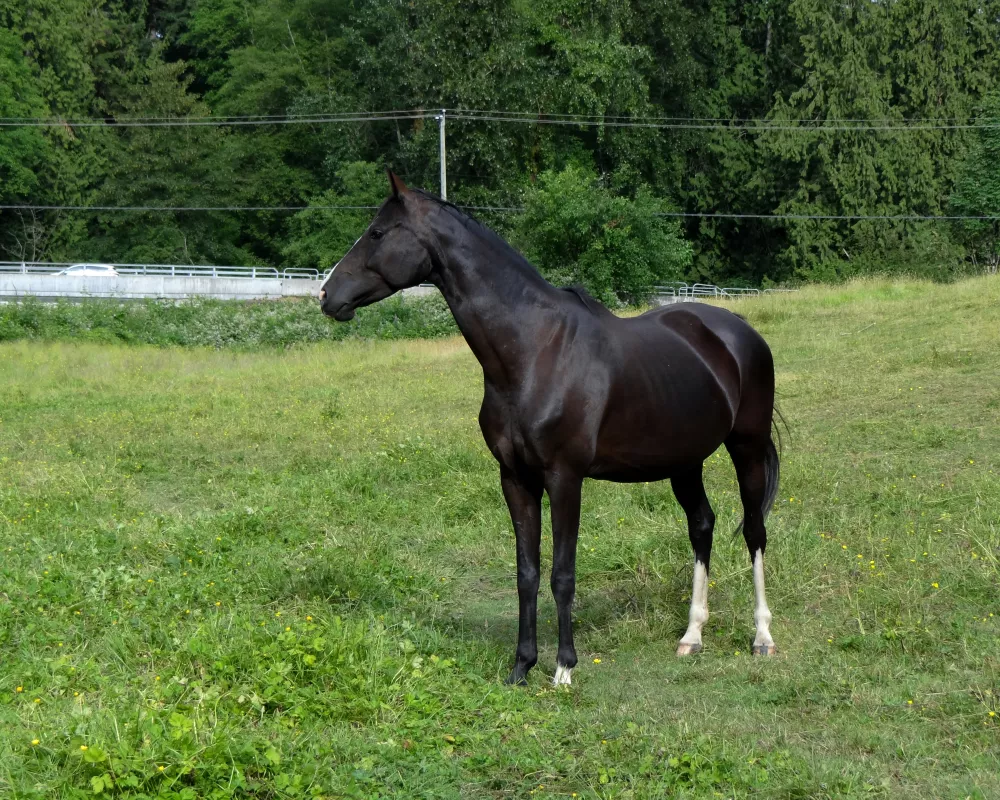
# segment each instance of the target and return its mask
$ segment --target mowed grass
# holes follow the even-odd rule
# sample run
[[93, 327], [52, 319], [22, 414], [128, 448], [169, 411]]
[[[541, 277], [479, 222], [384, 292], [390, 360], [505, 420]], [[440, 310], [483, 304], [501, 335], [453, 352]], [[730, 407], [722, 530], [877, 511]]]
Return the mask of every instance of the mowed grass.
[[793, 433], [785, 442], [781, 497], [770, 519], [767, 574], [778, 658], [752, 658], [752, 582], [743, 540], [730, 535], [740, 516], [733, 471], [723, 450], [706, 467], [708, 490], [718, 515], [704, 653], [681, 661], [672, 655], [686, 622], [692, 562], [684, 519], [667, 485], [585, 485], [575, 612], [580, 663], [571, 688], [549, 688], [555, 653], [554, 606], [544, 580], [540, 606], [540, 659], [526, 690], [502, 686], [516, 642], [514, 544], [493, 461], [477, 429], [482, 373], [462, 340], [327, 343], [254, 352], [14, 342], [0, 345], [0, 796], [13, 798], [584, 797], [1000, 797], [1000, 481], [1000, 281], [994, 278], [949, 285], [868, 282], [735, 303], [767, 338], [776, 356], [780, 404]]

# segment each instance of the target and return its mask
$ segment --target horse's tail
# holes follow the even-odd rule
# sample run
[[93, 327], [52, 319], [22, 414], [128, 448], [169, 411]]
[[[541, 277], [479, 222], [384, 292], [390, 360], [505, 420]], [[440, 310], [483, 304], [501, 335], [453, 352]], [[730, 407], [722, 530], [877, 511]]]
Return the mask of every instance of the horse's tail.
[[[765, 453], [766, 485], [764, 504], [762, 510], [765, 520], [773, 506], [779, 492], [780, 472], [780, 458], [784, 448], [784, 438], [782, 434], [782, 426], [786, 434], [790, 437], [790, 430], [787, 422], [776, 402], [773, 407], [772, 426], [775, 435], [768, 442]], [[775, 444], [775, 437], [777, 441], [777, 448]]]
[[[781, 430], [781, 426], [785, 427], [785, 432], [789, 433], [788, 423], [775, 404], [772, 422], [774, 436], [769, 438], [765, 448], [764, 458], [765, 462], [765, 491], [761, 510], [765, 521], [778, 496], [780, 480], [780, 455], [783, 449], [783, 438]], [[742, 531], [744, 523], [742, 518], [733, 535], [737, 535]], [[777, 447], [774, 443], [777, 438]]]
[[773, 439], [769, 439], [765, 451], [766, 490], [762, 508], [763, 518], [766, 519], [778, 496], [780, 476], [780, 456]]

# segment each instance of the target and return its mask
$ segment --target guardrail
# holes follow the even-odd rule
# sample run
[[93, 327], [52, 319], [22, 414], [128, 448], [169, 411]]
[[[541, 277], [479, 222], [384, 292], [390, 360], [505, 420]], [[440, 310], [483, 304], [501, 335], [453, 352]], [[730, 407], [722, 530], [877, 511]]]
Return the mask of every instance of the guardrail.
[[[156, 264], [121, 264], [105, 265], [98, 262], [22, 262], [0, 261], [0, 274], [52, 275], [76, 264], [88, 264], [96, 266], [112, 266], [121, 276], [163, 276], [185, 278], [270, 279], [319, 281], [324, 277], [318, 270], [310, 268], [287, 268], [280, 271], [275, 267], [250, 266], [180, 265]], [[732, 298], [797, 291], [794, 289], [760, 289], [745, 287], [724, 287], [702, 283], [673, 282], [655, 287], [654, 298], [681, 300], [689, 300], [701, 298]], [[413, 294], [424, 294], [434, 289], [432, 284], [421, 284], [409, 292]]]
[[0, 273], [35, 274], [54, 274], [76, 264], [90, 264], [96, 266], [111, 266], [121, 275], [228, 278], [261, 279], [259, 278], [286, 279], [319, 280], [321, 276], [318, 270], [309, 268], [288, 268], [280, 271], [274, 267], [252, 266], [174, 265], [146, 264], [101, 264], [97, 262], [0, 262]]
[[798, 291], [793, 289], [760, 289], [745, 287], [720, 287], [715, 285], [699, 283], [689, 284], [684, 281], [655, 286], [655, 297], [670, 297], [682, 299], [690, 299], [702, 297], [731, 298], [763, 295], [761, 294]]

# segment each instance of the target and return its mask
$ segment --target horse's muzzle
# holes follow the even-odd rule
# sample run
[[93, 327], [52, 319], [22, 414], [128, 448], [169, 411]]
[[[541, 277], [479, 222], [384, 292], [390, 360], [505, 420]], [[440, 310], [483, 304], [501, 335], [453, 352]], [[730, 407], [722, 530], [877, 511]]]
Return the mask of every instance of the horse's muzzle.
[[330, 302], [330, 298], [321, 291], [320, 302], [321, 311], [325, 315], [332, 318], [337, 321], [344, 322], [351, 320], [355, 315], [355, 309], [351, 307], [349, 302], [334, 303]]

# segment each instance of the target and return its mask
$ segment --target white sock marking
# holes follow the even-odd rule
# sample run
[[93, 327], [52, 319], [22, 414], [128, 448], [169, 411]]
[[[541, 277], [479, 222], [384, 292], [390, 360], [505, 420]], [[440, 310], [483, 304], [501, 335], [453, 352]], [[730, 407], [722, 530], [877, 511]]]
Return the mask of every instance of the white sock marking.
[[755, 596], [755, 610], [754, 617], [756, 628], [755, 646], [774, 646], [769, 629], [772, 617], [766, 601], [765, 591], [763, 553], [757, 549], [753, 561], [753, 573]]
[[558, 664], [553, 681], [553, 686], [566, 685], [571, 685], [571, 676], [572, 668], [566, 667]]
[[691, 604], [689, 614], [689, 627], [680, 641], [680, 645], [702, 645], [702, 628], [709, 616], [707, 601], [708, 575], [706, 566], [701, 562], [696, 560], [694, 570]]

